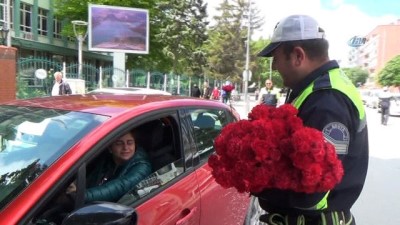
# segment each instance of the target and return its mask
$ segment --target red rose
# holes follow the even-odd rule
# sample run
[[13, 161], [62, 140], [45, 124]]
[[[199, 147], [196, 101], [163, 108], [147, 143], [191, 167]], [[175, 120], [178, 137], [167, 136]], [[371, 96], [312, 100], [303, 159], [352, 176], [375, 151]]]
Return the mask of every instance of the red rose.
[[337, 157], [334, 146], [327, 142], [320, 131], [313, 128], [304, 127], [302, 121], [297, 115], [297, 109], [291, 105], [286, 104], [276, 108], [258, 105], [248, 115], [249, 120], [243, 120], [227, 125], [215, 140], [216, 153], [209, 158], [209, 165], [213, 169], [212, 173], [217, 182], [225, 188], [234, 187], [240, 192], [249, 192], [256, 193], [269, 188], [276, 188], [284, 190], [291, 190], [304, 193], [325, 192], [333, 188], [341, 179], [343, 175], [343, 170], [341, 162]]

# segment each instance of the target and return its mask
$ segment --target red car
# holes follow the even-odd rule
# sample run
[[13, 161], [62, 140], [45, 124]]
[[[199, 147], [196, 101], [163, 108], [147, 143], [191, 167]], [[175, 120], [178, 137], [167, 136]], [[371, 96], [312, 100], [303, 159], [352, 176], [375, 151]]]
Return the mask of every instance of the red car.
[[[237, 112], [228, 106], [219, 102], [175, 96], [160, 95], [126, 94], [122, 95], [105, 93], [99, 94], [94, 94], [51, 97], [12, 101], [0, 105], [0, 224], [138, 224], [142, 225], [157, 224], [183, 224], [226, 225], [244, 224], [250, 201], [248, 194], [240, 194], [234, 189], [225, 189], [218, 185], [211, 175], [211, 170], [207, 163], [208, 157], [214, 152], [213, 140], [225, 125], [239, 119]], [[142, 133], [140, 143], [149, 154], [153, 169], [152, 174], [134, 187], [116, 202], [100, 202], [84, 203], [83, 196], [87, 175], [99, 157], [116, 138], [133, 128]], [[71, 200], [73, 207], [69, 209], [57, 204], [57, 199], [65, 192], [73, 181], [76, 185], [76, 194]]]

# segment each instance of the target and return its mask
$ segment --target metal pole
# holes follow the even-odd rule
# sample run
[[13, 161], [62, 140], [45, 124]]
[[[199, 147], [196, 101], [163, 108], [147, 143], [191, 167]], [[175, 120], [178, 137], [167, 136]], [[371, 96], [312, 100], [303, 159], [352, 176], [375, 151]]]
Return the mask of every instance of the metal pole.
[[73, 26], [74, 33], [78, 41], [78, 79], [82, 79], [82, 50], [83, 42], [85, 39], [87, 35], [87, 28], [82, 34], [82, 31], [77, 31], [77, 26], [81, 26], [85, 27], [89, 24], [87, 22], [78, 20], [75, 20], [70, 22], [74, 25]]
[[164, 74], [164, 85], [163, 90], [166, 91], [167, 91], [167, 74]]
[[82, 35], [78, 35], [77, 37], [78, 41], [78, 79], [82, 79], [82, 50], [83, 40]]
[[178, 76], [177, 80], [178, 78], [177, 83], [177, 95], [180, 95], [180, 75], [178, 75]]
[[272, 60], [274, 59], [270, 58], [269, 57], [270, 63], [270, 69], [269, 67], [270, 71], [269, 78], [272, 82]]
[[149, 89], [150, 89], [150, 82], [151, 76], [150, 71], [148, 71], [147, 76], [147, 83], [146, 88]]
[[6, 41], [6, 45], [7, 47], [11, 47], [11, 25], [10, 27], [11, 21], [11, 5], [10, 0], [7, 0], [6, 3], [6, 16], [5, 20], [7, 23], [6, 30], [7, 28], [9, 32], [7, 34]]
[[129, 87], [129, 71], [127, 68], [126, 73], [126, 82], [125, 86], [128, 87]]
[[249, 0], [248, 11], [248, 27], [247, 34], [246, 53], [246, 61], [245, 70], [246, 76], [245, 74], [244, 93], [245, 109], [246, 115], [249, 111], [249, 107], [248, 90], [249, 70], [250, 54], [250, 46], [251, 24], [251, 0]]
[[99, 71], [99, 89], [102, 89], [102, 81], [103, 83], [102, 75], [103, 71], [102, 73], [102, 66], [100, 66]]

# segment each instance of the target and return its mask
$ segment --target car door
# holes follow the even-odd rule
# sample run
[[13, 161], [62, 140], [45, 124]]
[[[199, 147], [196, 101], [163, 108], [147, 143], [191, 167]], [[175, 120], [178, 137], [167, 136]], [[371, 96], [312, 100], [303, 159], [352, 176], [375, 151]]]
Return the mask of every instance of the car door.
[[[67, 178], [51, 188], [52, 196], [46, 199], [46, 203], [39, 206], [27, 220], [32, 224], [61, 224], [62, 219], [69, 218], [69, 224], [77, 219], [88, 222], [93, 221], [93, 216], [97, 218], [96, 213], [101, 219], [100, 210], [98, 214], [94, 206], [90, 212], [83, 207], [99, 203], [83, 203], [86, 177], [99, 161], [98, 159], [108, 153], [108, 146], [124, 133], [133, 129], [135, 133], [136, 144], [144, 148], [148, 154], [154, 170], [150, 175], [139, 183], [114, 203], [105, 203], [105, 207], [115, 215], [121, 214], [119, 209], [134, 209], [133, 215], [136, 219], [136, 224], [142, 225], [155, 224], [171, 225], [176, 224], [198, 225], [200, 220], [200, 193], [190, 151], [190, 146], [187, 138], [190, 134], [190, 130], [185, 127], [181, 128], [180, 119], [176, 110], [164, 110], [160, 112], [153, 111], [148, 115], [144, 115], [125, 122], [102, 138], [96, 146], [76, 163], [78, 170], [70, 173]], [[68, 209], [64, 207], [59, 207], [54, 204], [58, 199], [58, 193], [64, 193], [72, 182], [76, 187], [75, 203], [71, 202], [75, 209]], [[109, 221], [114, 220], [109, 215]], [[116, 221], [112, 224], [122, 224]], [[72, 199], [65, 199], [69, 202]], [[185, 153], [186, 149], [189, 153]]]
[[228, 111], [224, 109], [204, 108], [193, 108], [189, 110], [190, 118], [194, 134], [194, 141], [196, 148], [196, 152], [194, 161], [196, 166], [196, 173], [199, 184], [201, 199], [201, 207], [200, 224], [209, 225], [225, 225], [243, 224], [249, 203], [249, 199], [248, 194], [239, 194], [234, 188], [226, 189], [217, 184], [211, 173], [212, 169], [208, 165], [208, 157], [215, 152], [213, 144], [214, 144], [214, 140], [219, 134], [224, 126], [236, 120], [234, 116]]
[[[136, 187], [133, 201], [128, 199], [132, 198], [132, 193], [128, 193], [120, 202], [135, 208], [138, 218], [138, 225], [158, 224], [167, 225], [177, 224], [198, 225], [200, 221], [200, 194], [196, 174], [193, 166], [191, 154], [192, 151], [189, 140], [190, 130], [186, 124], [181, 122], [182, 120], [175, 114], [164, 118], [165, 127], [172, 130], [172, 136], [167, 136], [164, 138], [174, 140], [174, 152], [179, 156], [169, 163], [157, 166], [155, 171], [151, 176]], [[166, 153], [161, 155], [163, 159], [168, 157]], [[160, 132], [155, 133], [160, 138]], [[152, 135], [151, 131], [145, 134]]]

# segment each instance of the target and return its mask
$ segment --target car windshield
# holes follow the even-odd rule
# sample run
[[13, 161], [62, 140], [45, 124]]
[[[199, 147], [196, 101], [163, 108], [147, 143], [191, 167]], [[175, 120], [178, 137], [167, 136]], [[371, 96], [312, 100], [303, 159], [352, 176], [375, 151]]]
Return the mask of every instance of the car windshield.
[[4, 207], [10, 200], [16, 196], [26, 187], [31, 183], [73, 145], [80, 140], [81, 137], [106, 120], [108, 117], [86, 113], [50, 109], [26, 107], [14, 106], [0, 106], [0, 209]]

